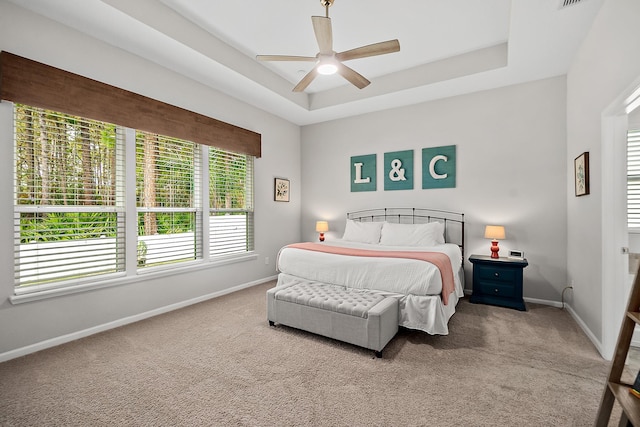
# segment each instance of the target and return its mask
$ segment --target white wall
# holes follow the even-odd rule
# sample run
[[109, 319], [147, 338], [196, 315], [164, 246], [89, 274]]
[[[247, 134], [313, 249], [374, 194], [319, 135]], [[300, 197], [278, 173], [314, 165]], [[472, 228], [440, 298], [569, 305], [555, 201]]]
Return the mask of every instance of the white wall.
[[[577, 198], [569, 190], [567, 196], [568, 230], [568, 272], [570, 280], [574, 281], [574, 291], [569, 303], [598, 341], [606, 341], [603, 350], [605, 354], [611, 351], [611, 342], [615, 343], [617, 332], [603, 336], [603, 326], [615, 316], [614, 322], [619, 326], [622, 312], [603, 314], [602, 301], [613, 286], [602, 272], [609, 266], [603, 265], [603, 251], [620, 253], [620, 248], [609, 248], [603, 238], [602, 228], [610, 225], [603, 223], [603, 211], [613, 208], [602, 199], [613, 190], [602, 185], [604, 172], [616, 173], [614, 180], [620, 180], [617, 175], [626, 173], [623, 167], [613, 171], [609, 151], [602, 144], [602, 133], [603, 113], [630, 85], [640, 77], [640, 30], [640, 3], [636, 0], [607, 0], [603, 5], [580, 49], [573, 61], [567, 77], [567, 170], [572, 170], [574, 157], [585, 151], [590, 152], [591, 164], [591, 195]], [[573, 181], [567, 180], [567, 188], [573, 188]], [[624, 223], [617, 227], [624, 229]]]
[[[215, 118], [262, 134], [262, 157], [255, 160], [255, 224], [256, 260], [136, 282], [125, 285], [12, 306], [8, 298], [13, 292], [13, 275], [12, 254], [13, 250], [12, 177], [13, 163], [10, 103], [0, 104], [0, 173], [1, 179], [0, 193], [0, 360], [18, 354], [25, 349], [38, 348], [39, 343], [62, 337], [76, 337], [85, 330], [95, 330], [103, 325], [215, 293], [231, 288], [261, 281], [276, 274], [274, 262], [279, 248], [285, 244], [300, 240], [300, 127], [247, 105], [159, 66], [6, 2], [0, 0], [0, 49], [111, 84]], [[291, 203], [273, 202], [273, 180], [276, 176], [289, 178], [291, 182]], [[265, 266], [265, 258], [269, 258], [269, 264]]]
[[[566, 86], [564, 76], [540, 81], [369, 114], [357, 117], [302, 127], [302, 179], [303, 183], [302, 238], [315, 241], [314, 222], [321, 218], [330, 222], [329, 238], [342, 236], [346, 212], [363, 208], [386, 207], [427, 207], [464, 212], [466, 216], [466, 258], [472, 254], [489, 254], [490, 243], [483, 238], [484, 226], [488, 224], [504, 224], [508, 238], [500, 243], [501, 254], [506, 255], [509, 249], [523, 249], [530, 264], [525, 270], [525, 297], [559, 302], [561, 292], [566, 284], [566, 157], [565, 102]], [[457, 145], [457, 188], [421, 190], [421, 148]], [[417, 166], [414, 190], [384, 191], [382, 165], [384, 152], [414, 149], [414, 162]], [[377, 153], [377, 192], [350, 193], [350, 156]], [[471, 265], [467, 262], [465, 266], [468, 289], [471, 283]]]

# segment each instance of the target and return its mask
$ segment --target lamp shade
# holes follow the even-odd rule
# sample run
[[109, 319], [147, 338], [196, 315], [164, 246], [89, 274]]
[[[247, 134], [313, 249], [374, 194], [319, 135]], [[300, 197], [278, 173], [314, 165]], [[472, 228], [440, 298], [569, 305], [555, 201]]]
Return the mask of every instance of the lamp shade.
[[329, 230], [328, 227], [328, 222], [326, 221], [317, 221], [316, 224], [316, 231], [322, 233], [326, 232]]
[[505, 231], [504, 226], [488, 225], [487, 225], [485, 229], [485, 232], [484, 237], [488, 239], [496, 240], [500, 240], [505, 239]]

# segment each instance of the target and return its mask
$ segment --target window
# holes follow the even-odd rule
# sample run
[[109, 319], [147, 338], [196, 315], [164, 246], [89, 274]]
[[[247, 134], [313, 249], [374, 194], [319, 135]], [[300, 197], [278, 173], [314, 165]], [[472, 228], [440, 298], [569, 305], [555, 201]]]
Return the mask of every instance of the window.
[[209, 224], [210, 228], [209, 247], [211, 257], [249, 251], [253, 251], [253, 156], [233, 153], [209, 147]]
[[41, 284], [121, 272], [125, 271], [124, 252], [124, 217], [122, 192], [123, 184], [122, 144], [114, 125], [16, 104], [14, 111], [15, 123], [15, 169], [14, 240], [15, 284], [17, 292], [24, 289], [37, 290]]
[[628, 228], [640, 232], [640, 130], [628, 131], [627, 148], [627, 196]]
[[[125, 276], [140, 271], [153, 271], [155, 267], [170, 268], [242, 255], [253, 251], [253, 156], [235, 153], [179, 139], [143, 132], [128, 131], [115, 125], [41, 109], [14, 104], [15, 132], [14, 234], [15, 282], [16, 295]], [[136, 210], [137, 226], [125, 221], [127, 205]], [[126, 203], [125, 194], [135, 194], [135, 202]], [[135, 147], [135, 156], [125, 156], [128, 147]], [[125, 254], [135, 250], [137, 262]], [[135, 170], [135, 176], [125, 176], [125, 170]]]
[[200, 186], [200, 150], [197, 144], [179, 139], [161, 136], [139, 131], [136, 136], [136, 191], [138, 218], [137, 265], [142, 268], [194, 260], [202, 258], [202, 224]]

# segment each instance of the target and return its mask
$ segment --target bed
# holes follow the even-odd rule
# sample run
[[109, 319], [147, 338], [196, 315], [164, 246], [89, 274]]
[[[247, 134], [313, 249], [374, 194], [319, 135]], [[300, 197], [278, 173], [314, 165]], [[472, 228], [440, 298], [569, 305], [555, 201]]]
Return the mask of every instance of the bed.
[[463, 258], [464, 254], [464, 214], [446, 211], [420, 208], [380, 208], [347, 213], [343, 237], [319, 243], [309, 242], [284, 246], [279, 252], [277, 261], [278, 275], [277, 287], [289, 286], [294, 283], [307, 283], [336, 285], [365, 290], [398, 299], [399, 305], [398, 325], [407, 328], [421, 330], [432, 335], [445, 335], [449, 334], [448, 323], [463, 292], [464, 286]]

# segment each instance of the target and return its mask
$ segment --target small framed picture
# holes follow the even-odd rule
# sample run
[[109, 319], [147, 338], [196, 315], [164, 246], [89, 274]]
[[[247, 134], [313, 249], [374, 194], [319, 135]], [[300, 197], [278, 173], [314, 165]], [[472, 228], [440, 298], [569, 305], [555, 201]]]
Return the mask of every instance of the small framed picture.
[[588, 195], [590, 191], [589, 188], [589, 152], [584, 152], [574, 160], [574, 168], [575, 190], [575, 196], [579, 196]]
[[288, 179], [280, 178], [275, 178], [274, 183], [274, 201], [289, 202], [290, 192], [290, 183]]

